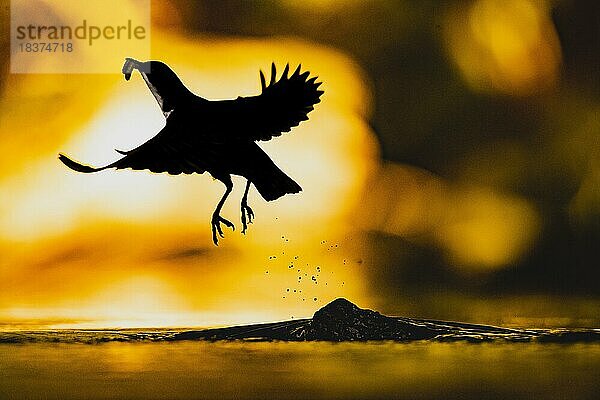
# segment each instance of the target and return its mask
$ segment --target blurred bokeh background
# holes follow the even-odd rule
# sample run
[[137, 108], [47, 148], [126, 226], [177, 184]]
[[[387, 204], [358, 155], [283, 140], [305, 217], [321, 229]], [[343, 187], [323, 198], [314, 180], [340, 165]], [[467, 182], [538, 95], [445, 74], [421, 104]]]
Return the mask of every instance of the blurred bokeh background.
[[[319, 307], [340, 296], [385, 313], [511, 325], [559, 326], [598, 326], [600, 311], [600, 51], [600, 3], [563, 0], [368, 1], [338, 0], [272, 1], [201, 1], [167, 0], [152, 2], [152, 57], [168, 62], [192, 91], [211, 100], [259, 93], [258, 69], [268, 70], [271, 60], [280, 66], [301, 64], [324, 82], [325, 96], [307, 121], [289, 135], [261, 145], [304, 189], [304, 193], [267, 204], [254, 192], [249, 199], [258, 216], [246, 236], [229, 230], [217, 249], [210, 240], [209, 217], [224, 188], [208, 176], [174, 177], [127, 171], [82, 175], [68, 170], [55, 159], [60, 150], [89, 163], [103, 164], [117, 158], [114, 148], [129, 149], [153, 136], [165, 122], [140, 76], [125, 83], [116, 64], [114, 75], [9, 75], [9, 3], [3, 0], [0, 47], [0, 318], [4, 326], [175, 326], [254, 322], [311, 315]], [[239, 179], [223, 215], [236, 221], [243, 182]], [[69, 18], [60, 5], [52, 5], [54, 14]]]

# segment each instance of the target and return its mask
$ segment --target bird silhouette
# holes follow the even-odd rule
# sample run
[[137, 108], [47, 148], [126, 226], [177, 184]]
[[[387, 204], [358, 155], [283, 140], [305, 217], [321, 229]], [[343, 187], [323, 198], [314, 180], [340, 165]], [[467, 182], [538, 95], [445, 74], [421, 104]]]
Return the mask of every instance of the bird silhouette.
[[288, 63], [278, 81], [275, 64], [271, 64], [271, 74], [269, 84], [260, 70], [261, 93], [255, 96], [241, 97], [231, 100], [210, 101], [191, 93], [169, 66], [159, 61], [142, 62], [128, 57], [121, 70], [128, 81], [133, 71], [138, 70], [157, 101], [166, 119], [166, 125], [153, 137], [138, 147], [128, 151], [115, 150], [125, 157], [103, 167], [92, 167], [75, 161], [61, 153], [58, 158], [67, 166], [76, 171], [86, 173], [96, 172], [111, 168], [119, 169], [148, 170], [156, 173], [187, 174], [207, 172], [225, 185], [226, 189], [210, 218], [213, 243], [218, 246], [218, 236], [224, 237], [221, 223], [235, 231], [234, 224], [220, 215], [222, 207], [233, 188], [231, 174], [245, 177], [247, 181], [241, 204], [242, 234], [246, 232], [248, 223], [252, 223], [255, 214], [247, 201], [248, 192], [252, 183], [265, 200], [273, 201], [286, 194], [298, 193], [303, 189], [282, 171], [258, 145], [255, 141], [265, 141], [289, 131], [306, 119], [324, 92], [317, 89], [321, 84], [307, 71], [302, 73], [300, 64], [290, 76]]

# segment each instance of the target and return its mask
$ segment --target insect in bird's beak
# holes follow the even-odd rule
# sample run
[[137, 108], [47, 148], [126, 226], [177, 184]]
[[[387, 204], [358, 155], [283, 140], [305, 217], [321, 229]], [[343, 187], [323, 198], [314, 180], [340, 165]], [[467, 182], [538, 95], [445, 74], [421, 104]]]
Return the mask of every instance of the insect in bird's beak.
[[128, 81], [131, 77], [133, 69], [134, 69], [136, 60], [135, 60], [131, 58], [126, 58], [126, 60], [122, 68], [122, 73], [123, 73], [126, 80]]

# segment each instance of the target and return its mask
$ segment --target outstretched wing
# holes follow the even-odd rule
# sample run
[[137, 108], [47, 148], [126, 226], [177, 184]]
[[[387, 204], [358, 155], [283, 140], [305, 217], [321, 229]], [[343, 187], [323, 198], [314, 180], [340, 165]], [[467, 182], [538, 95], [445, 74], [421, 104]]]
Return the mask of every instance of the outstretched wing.
[[201, 174], [205, 172], [210, 165], [219, 159], [218, 146], [200, 146], [196, 143], [181, 137], [177, 132], [181, 127], [169, 122], [172, 115], [167, 118], [167, 125], [155, 136], [135, 149], [128, 151], [117, 151], [126, 156], [111, 164], [107, 168], [143, 170], [145, 169], [156, 173], [162, 173], [166, 172], [173, 175], [197, 173]]
[[234, 100], [210, 102], [210, 106], [214, 112], [213, 117], [218, 115], [220, 119], [216, 132], [228, 139], [255, 140], [265, 141], [289, 131], [303, 121], [308, 119], [308, 114], [314, 109], [314, 105], [320, 102], [320, 97], [324, 92], [318, 89], [322, 82], [316, 82], [317, 77], [309, 77], [309, 71], [301, 72], [301, 65], [288, 77], [289, 63], [285, 68], [280, 79], [276, 81], [276, 66], [272, 63], [270, 82], [267, 84], [264, 74], [260, 70], [260, 76], [262, 91], [261, 95], [249, 97], [240, 97]]
[[[160, 132], [150, 139], [137, 147], [129, 151], [115, 150], [125, 156], [118, 160], [105, 166], [97, 167], [83, 164], [74, 160], [63, 154], [59, 154], [59, 159], [67, 166], [76, 171], [86, 173], [96, 172], [111, 168], [120, 169], [147, 170], [156, 173], [168, 173], [172, 175], [197, 173], [201, 174], [207, 171], [211, 171], [225, 163], [224, 158], [234, 158], [240, 153], [239, 148], [231, 143], [216, 143], [206, 142], [204, 136], [189, 134], [195, 128], [187, 124], [185, 118], [179, 118], [176, 110], [167, 116], [167, 123]], [[233, 152], [233, 157], [227, 157]]]

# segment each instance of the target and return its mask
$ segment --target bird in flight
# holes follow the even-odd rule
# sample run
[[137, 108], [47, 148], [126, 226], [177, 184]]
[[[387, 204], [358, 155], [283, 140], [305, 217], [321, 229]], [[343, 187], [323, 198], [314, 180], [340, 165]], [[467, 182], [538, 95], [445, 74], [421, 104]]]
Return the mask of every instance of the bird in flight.
[[309, 78], [309, 71], [301, 72], [300, 64], [290, 76], [288, 63], [278, 81], [275, 64], [271, 64], [271, 76], [268, 84], [262, 71], [260, 71], [261, 93], [255, 96], [241, 97], [231, 100], [211, 101], [198, 96], [191, 92], [168, 65], [159, 61], [142, 62], [128, 57], [121, 70], [128, 81], [133, 71], [137, 69], [157, 101], [166, 119], [166, 125], [155, 136], [136, 148], [127, 151], [115, 150], [124, 157], [108, 165], [101, 167], [92, 167], [75, 161], [61, 153], [58, 158], [67, 166], [76, 171], [86, 173], [96, 172], [111, 168], [120, 169], [149, 170], [155, 173], [187, 174], [207, 172], [225, 185], [226, 189], [211, 217], [212, 237], [214, 244], [218, 246], [218, 236], [224, 237], [221, 223], [234, 230], [234, 224], [220, 215], [222, 207], [233, 188], [231, 174], [245, 177], [247, 181], [241, 204], [242, 233], [246, 232], [248, 223], [252, 223], [255, 214], [247, 202], [248, 192], [252, 183], [266, 201], [274, 201], [286, 194], [298, 193], [303, 189], [282, 171], [256, 143], [279, 136], [308, 119], [308, 115], [319, 101], [323, 91], [318, 89], [321, 84], [316, 77]]

